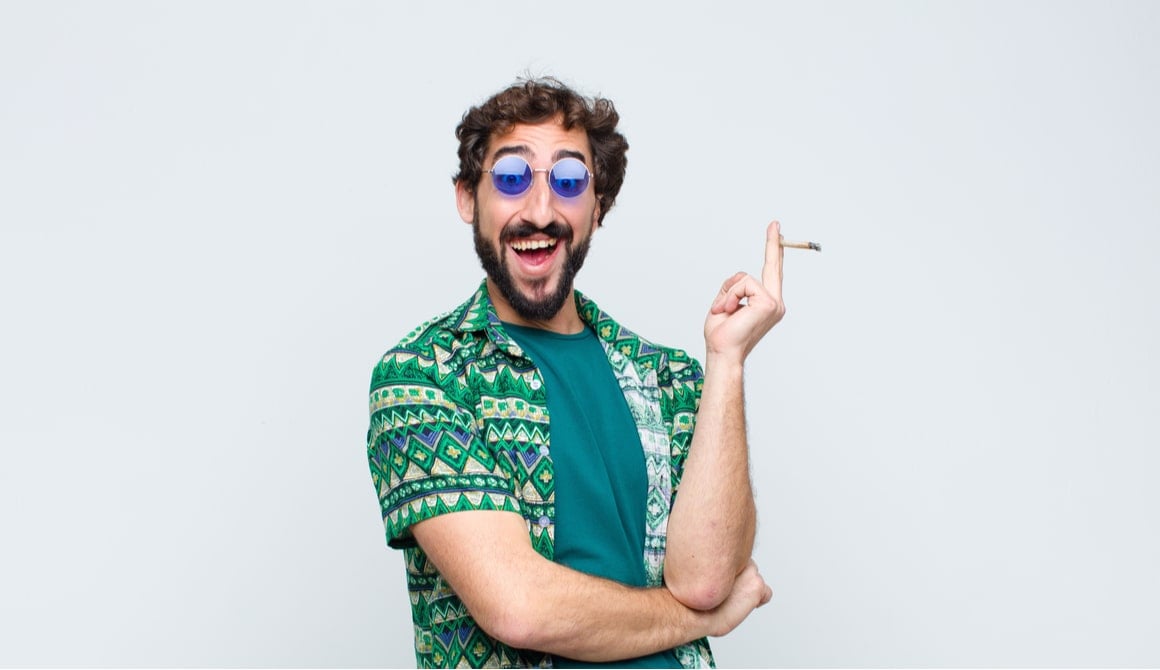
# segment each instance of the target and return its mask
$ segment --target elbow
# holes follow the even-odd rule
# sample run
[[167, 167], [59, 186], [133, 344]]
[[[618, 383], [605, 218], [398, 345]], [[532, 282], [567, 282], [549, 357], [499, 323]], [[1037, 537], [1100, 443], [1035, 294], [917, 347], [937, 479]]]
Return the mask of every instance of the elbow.
[[517, 649], [535, 649], [539, 646], [535, 636], [535, 626], [529, 619], [513, 611], [500, 616], [487, 623], [479, 622], [485, 632], [504, 644]]
[[482, 608], [477, 612], [471, 612], [478, 625], [490, 636], [508, 646], [519, 649], [540, 649], [543, 642], [540, 633], [543, 628], [543, 622], [536, 610], [534, 599], [522, 599], [529, 602], [520, 602], [509, 598]]
[[706, 611], [714, 609], [723, 603], [731, 593], [734, 580], [732, 575], [721, 574], [696, 577], [691, 579], [676, 579], [669, 581], [666, 577], [666, 585], [673, 597], [683, 605], [694, 610]]

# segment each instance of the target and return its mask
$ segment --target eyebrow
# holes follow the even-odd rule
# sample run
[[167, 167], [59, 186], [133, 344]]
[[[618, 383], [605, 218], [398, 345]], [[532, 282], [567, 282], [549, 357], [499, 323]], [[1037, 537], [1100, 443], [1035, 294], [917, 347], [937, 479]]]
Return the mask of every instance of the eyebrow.
[[[519, 144], [521, 145], [509, 145], [498, 148], [495, 152], [492, 157], [493, 162], [507, 155], [519, 155], [526, 158], [533, 153], [527, 145]], [[583, 152], [569, 149], [559, 149], [553, 154], [552, 159], [554, 162], [567, 157], [575, 158], [587, 164], [588, 159]]]
[[587, 164], [589, 159], [581, 152], [567, 149], [559, 149], [553, 156], [553, 161], [558, 161], [566, 157], [575, 158]]
[[503, 157], [503, 156], [515, 154], [515, 155], [528, 156], [531, 152], [530, 148], [526, 145], [508, 145], [498, 148], [492, 157], [493, 161]]

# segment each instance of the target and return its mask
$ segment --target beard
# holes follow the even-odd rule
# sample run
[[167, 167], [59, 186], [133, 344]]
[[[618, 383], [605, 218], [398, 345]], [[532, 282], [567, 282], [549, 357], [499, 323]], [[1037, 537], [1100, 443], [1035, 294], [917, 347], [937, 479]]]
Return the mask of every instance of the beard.
[[481, 235], [479, 223], [477, 218], [473, 223], [475, 250], [486, 273], [519, 316], [528, 321], [548, 321], [557, 314], [572, 294], [573, 280], [583, 264], [590, 245], [591, 237], [584, 238], [574, 249], [572, 231], [567, 227], [554, 222], [543, 228], [525, 224], [516, 224], [505, 228], [500, 235], [499, 245], [502, 249], [512, 240], [539, 232], [557, 240], [557, 244], [563, 244], [564, 262], [554, 291], [545, 295], [541, 295], [551, 277], [536, 280], [531, 283], [532, 294], [525, 294], [518, 289], [507, 265], [506, 258]]

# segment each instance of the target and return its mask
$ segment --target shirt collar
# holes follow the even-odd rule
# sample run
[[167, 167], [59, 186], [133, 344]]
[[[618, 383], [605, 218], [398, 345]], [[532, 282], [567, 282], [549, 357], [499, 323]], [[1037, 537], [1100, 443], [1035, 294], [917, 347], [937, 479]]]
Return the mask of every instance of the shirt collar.
[[[495, 343], [506, 348], [512, 343], [504, 330], [488, 293], [486, 278], [471, 297], [452, 312], [450, 321], [454, 330], [460, 333], [483, 332]], [[602, 340], [613, 341], [619, 329], [604, 327], [613, 322], [611, 318], [600, 310], [595, 302], [585, 296], [577, 290], [573, 291], [580, 316], [585, 323], [594, 330]]]

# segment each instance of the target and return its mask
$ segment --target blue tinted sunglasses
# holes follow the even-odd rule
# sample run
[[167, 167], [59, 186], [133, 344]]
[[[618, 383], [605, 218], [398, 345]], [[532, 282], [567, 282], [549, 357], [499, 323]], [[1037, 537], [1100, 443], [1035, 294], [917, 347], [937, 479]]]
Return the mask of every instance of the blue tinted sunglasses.
[[499, 159], [488, 172], [491, 176], [495, 188], [503, 194], [514, 196], [520, 195], [529, 190], [535, 173], [545, 172], [552, 191], [563, 198], [573, 198], [582, 195], [589, 185], [591, 174], [585, 164], [578, 159], [569, 157], [559, 160], [550, 168], [533, 169], [525, 159], [517, 155], [508, 155]]

